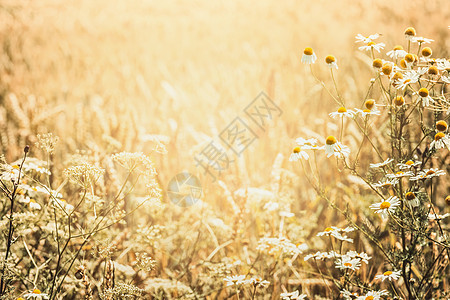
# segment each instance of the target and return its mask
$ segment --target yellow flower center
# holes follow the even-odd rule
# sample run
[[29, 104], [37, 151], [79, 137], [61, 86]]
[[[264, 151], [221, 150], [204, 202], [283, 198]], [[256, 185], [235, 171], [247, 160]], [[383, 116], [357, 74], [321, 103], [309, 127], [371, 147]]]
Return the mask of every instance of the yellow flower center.
[[431, 170], [428, 170], [426, 173], [427, 177], [428, 175], [432, 175], [435, 174], [435, 171]]
[[408, 36], [414, 36], [416, 35], [416, 31], [413, 27], [409, 27], [405, 30], [404, 34]]
[[323, 231], [328, 232], [329, 232], [333, 230], [331, 227], [328, 227]]
[[371, 46], [375, 45], [375, 43], [371, 41], [372, 42], [370, 42], [366, 45]]
[[12, 168], [17, 169], [21, 168], [18, 166], [20, 165], [13, 165]]
[[33, 292], [33, 294], [41, 294], [41, 291], [38, 289], [34, 289]]
[[449, 205], [450, 205], [450, 195], [448, 195], [445, 199], [446, 204]]
[[415, 58], [414, 60], [414, 55], [409, 53], [407, 54], [406, 54], [404, 58], [406, 62], [410, 63], [414, 62]]
[[300, 147], [296, 147], [293, 149], [293, 153], [299, 153], [301, 151]]
[[309, 47], [308, 47], [304, 49], [304, 54], [307, 55], [312, 55], [313, 53], [313, 49]]
[[369, 113], [372, 111], [369, 109], [364, 109], [363, 112], [365, 113]]
[[411, 160], [408, 160], [405, 164], [409, 166], [413, 165], [415, 163]]
[[445, 134], [442, 132], [438, 132], [435, 136], [434, 138], [436, 142], [437, 141], [445, 137]]
[[393, 49], [394, 51], [403, 50], [403, 47], [400, 45], [396, 45]]
[[430, 47], [426, 47], [422, 49], [422, 55], [425, 57], [431, 56], [432, 52], [431, 48]]
[[382, 66], [382, 60], [380, 59], [377, 59], [373, 60], [373, 67], [377, 68], [381, 68]]
[[411, 200], [415, 199], [415, 194], [413, 192], [410, 192], [406, 193], [405, 197], [407, 200]]
[[336, 143], [337, 141], [335, 137], [333, 136], [328, 136], [326, 139], [326, 144], [328, 145], [332, 145]]
[[403, 74], [399, 72], [396, 72], [393, 77], [394, 81], [395, 80], [403, 79]]
[[347, 112], [347, 109], [345, 107], [341, 107], [336, 111], [339, 113], [343, 113]]
[[404, 103], [405, 102], [403, 97], [401, 96], [397, 96], [394, 101], [394, 103], [398, 106], [402, 106]]
[[332, 55], [328, 55], [325, 59], [326, 63], [329, 64], [330, 64], [336, 61], [335, 57]]
[[387, 209], [391, 206], [390, 202], [385, 201], [380, 204], [380, 209]]
[[397, 175], [403, 175], [405, 173], [401, 171], [400, 171], [395, 174]]
[[407, 67], [405, 59], [401, 59], [399, 64], [401, 68], [406, 69]]
[[30, 203], [35, 203], [37, 202], [33, 199], [30, 199]]
[[382, 70], [383, 74], [388, 75], [390, 75], [392, 71], [392, 67], [390, 63], [385, 63], [382, 68]]
[[436, 75], [438, 74], [438, 70], [436, 66], [431, 66], [428, 71], [428, 74], [432, 75]]
[[429, 94], [429, 92], [427, 88], [421, 88], [418, 93], [420, 93], [418, 94], [422, 97], [427, 97]]
[[351, 267], [353, 265], [351, 263], [345, 262], [347, 263], [342, 264], [347, 267]]
[[365, 297], [365, 300], [373, 300], [374, 298], [374, 296], [370, 296], [372, 295]]
[[367, 109], [371, 110], [373, 107], [375, 103], [375, 100], [373, 99], [369, 99], [365, 101], [364, 105]]
[[436, 123], [436, 129], [439, 131], [446, 131], [448, 127], [448, 124], [443, 120], [441, 120]]

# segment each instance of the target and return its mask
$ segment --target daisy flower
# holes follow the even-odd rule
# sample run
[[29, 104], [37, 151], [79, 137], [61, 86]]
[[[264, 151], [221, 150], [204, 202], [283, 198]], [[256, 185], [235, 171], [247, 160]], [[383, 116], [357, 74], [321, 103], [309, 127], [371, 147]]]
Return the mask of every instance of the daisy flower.
[[352, 110], [348, 110], [344, 107], [339, 107], [337, 111], [330, 113], [329, 116], [333, 118], [340, 117], [347, 117], [352, 118], [355, 114], [356, 113]]
[[400, 269], [399, 271], [387, 271], [380, 275], [376, 275], [375, 279], [377, 280], [381, 280], [382, 281], [386, 280], [386, 279], [390, 281], [394, 280], [398, 280], [400, 277], [401, 273]]
[[246, 283], [245, 279], [245, 275], [236, 275], [232, 276], [228, 276], [224, 278], [225, 283], [226, 281], [226, 286], [240, 285]]
[[395, 196], [392, 196], [387, 199], [377, 203], [375, 203], [371, 205], [370, 206], [371, 209], [375, 210], [375, 213], [380, 213], [383, 218], [387, 217], [389, 213], [393, 213], [400, 204], [400, 200]]
[[376, 33], [377, 34], [368, 35], [370, 36], [366, 37], [361, 34], [357, 34], [355, 38], [356, 38], [356, 41], [354, 42], [362, 42], [366, 44], [373, 41], [374, 40], [379, 38], [380, 36], [380, 34]]
[[378, 43], [370, 42], [366, 44], [368, 45], [362, 46], [361, 45], [358, 49], [362, 51], [371, 51], [373, 49], [379, 52], [385, 47], [385, 44], [383, 43]]
[[298, 290], [297, 291], [289, 293], [281, 293], [280, 296], [282, 299], [283, 300], [302, 300], [306, 298], [308, 296], [305, 294], [300, 294]]
[[374, 108], [373, 110], [367, 108], [363, 110], [356, 108], [355, 107], [356, 112], [360, 114], [364, 119], [366, 116], [373, 115], [380, 115], [381, 113], [378, 109]]
[[345, 290], [340, 291], [341, 296], [346, 300], [352, 300], [356, 299], [359, 295], [359, 294], [355, 292], [351, 292], [347, 290], [343, 289]]
[[337, 63], [336, 62], [336, 58], [332, 55], [328, 55], [325, 59], [325, 61], [330, 69], [338, 69]]
[[314, 64], [317, 59], [317, 57], [312, 48], [308, 47], [304, 49], [302, 59], [301, 57], [301, 62], [305, 64]]
[[425, 169], [422, 171], [416, 176], [411, 177], [409, 181], [413, 181], [429, 179], [440, 176], [445, 175], [446, 175], [446, 172], [442, 170], [440, 170], [436, 168], [432, 168], [430, 169]]
[[389, 158], [384, 161], [384, 162], [372, 164], [369, 165], [370, 168], [378, 168], [383, 167], [389, 164], [393, 161], [395, 160], [391, 158]]
[[435, 136], [433, 141], [431, 142], [430, 147], [431, 148], [433, 149], [434, 148], [438, 150], [446, 147], [446, 148], [450, 149], [450, 135], [442, 132], [438, 132]]
[[304, 257], [304, 261], [307, 261], [312, 258], [317, 259], [323, 260], [328, 258], [335, 257], [333, 256], [329, 256], [331, 255], [327, 252], [323, 252], [317, 251], [317, 252], [313, 254], [309, 254]]
[[386, 177], [391, 179], [396, 178], [402, 178], [407, 177], [414, 176], [414, 173], [410, 171], [404, 171], [406, 172], [400, 171], [394, 174], [386, 174]]
[[432, 39], [427, 38], [423, 37], [412, 37], [411, 40], [411, 42], [419, 43], [420, 44], [424, 43], [425, 44], [430, 43], [435, 41]]
[[356, 300], [379, 300], [383, 299], [380, 297], [385, 296], [390, 294], [385, 290], [380, 290], [382, 291], [370, 291], [365, 294], [365, 295], [357, 297]]
[[335, 264], [338, 269], [344, 270], [346, 269], [357, 270], [360, 268], [361, 264], [361, 260], [357, 258], [352, 258], [346, 255], [345, 255], [340, 258], [336, 260]]
[[396, 81], [394, 87], [396, 87], [398, 89], [405, 89], [407, 85], [409, 85], [418, 82], [419, 78], [420, 78], [421, 74], [415, 71], [408, 71], [403, 74], [403, 78], [400, 79]]
[[409, 160], [404, 163], [398, 163], [397, 165], [401, 171], [402, 170], [414, 168], [422, 164], [423, 163], [419, 161], [415, 161]]
[[248, 280], [248, 283], [254, 286], [254, 287], [261, 288], [267, 288], [270, 284], [270, 282], [266, 280], [262, 280], [261, 278], [257, 277], [256, 278], [252, 278]]
[[416, 31], [415, 28], [411, 27], [407, 27], [409, 28], [406, 28], [404, 34], [406, 39], [411, 41], [416, 35]]
[[26, 197], [23, 199], [19, 201], [30, 205], [30, 209], [36, 210], [40, 210], [41, 208], [40, 204], [37, 203], [35, 199], [28, 197]]
[[26, 298], [24, 299], [31, 299], [40, 300], [49, 299], [49, 298], [48, 294], [43, 293], [38, 289], [35, 288], [32, 292], [22, 295]]
[[359, 259], [366, 264], [368, 264], [368, 260], [372, 259], [364, 252], [359, 253], [353, 250], [350, 250], [345, 254], [351, 258], [355, 258]]
[[450, 61], [444, 58], [438, 58], [440, 59], [436, 59], [436, 65], [439, 70], [446, 70], [450, 69]]
[[420, 201], [419, 200], [416, 196], [414, 192], [407, 192], [405, 195], [405, 199], [407, 200], [407, 204], [413, 207], [418, 207], [420, 205]]
[[441, 215], [430, 213], [428, 216], [428, 220], [441, 220], [448, 217], [449, 215], [450, 217], [450, 213], [447, 213], [443, 215]]
[[301, 159], [309, 160], [309, 155], [305, 151], [301, 149], [302, 148], [298, 146], [294, 148], [293, 151], [290, 156], [289, 161], [297, 161]]
[[394, 59], [403, 58], [404, 58], [407, 53], [403, 48], [403, 47], [398, 45], [394, 47], [393, 50], [387, 52], [386, 55]]
[[332, 236], [339, 240], [346, 241], [352, 243], [353, 241], [353, 239], [349, 238], [348, 237], [341, 234], [340, 232], [349, 232], [354, 231], [354, 228], [352, 227], [348, 227], [344, 229], [340, 229], [340, 228], [332, 226], [333, 227], [328, 227], [322, 232], [320, 232], [316, 235], [319, 236]]
[[424, 87], [420, 89], [419, 90], [417, 94], [419, 95], [419, 100], [421, 100], [424, 107], [428, 106], [433, 103], [434, 103], [434, 100], [429, 96], [429, 92], [427, 88]]
[[297, 138], [296, 141], [297, 145], [298, 145], [304, 150], [319, 150], [323, 149], [323, 146], [318, 146], [317, 143], [317, 139], [312, 138], [308, 139], [301, 138]]
[[371, 184], [375, 187], [380, 188], [387, 188], [392, 186], [398, 184], [399, 180], [395, 178], [394, 178], [390, 180], [380, 181], [377, 183]]
[[325, 151], [327, 155], [327, 157], [335, 156], [339, 158], [345, 158], [349, 156], [350, 152], [350, 148], [344, 145], [337, 141], [337, 139], [333, 136], [328, 136], [326, 140]]

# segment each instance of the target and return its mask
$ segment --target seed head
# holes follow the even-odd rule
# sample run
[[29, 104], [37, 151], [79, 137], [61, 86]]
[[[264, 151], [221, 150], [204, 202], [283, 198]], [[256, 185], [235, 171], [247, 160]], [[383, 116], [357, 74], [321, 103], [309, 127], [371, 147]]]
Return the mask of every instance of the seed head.
[[375, 103], [375, 100], [373, 99], [367, 99], [364, 104], [365, 107], [370, 110], [372, 109]]
[[435, 141], [438, 141], [446, 136], [445, 135], [443, 132], [440, 132], [436, 133], [436, 134], [434, 138]]
[[381, 68], [383, 66], [382, 61], [381, 59], [377, 59], [373, 60], [373, 67], [376, 68]]
[[436, 129], [439, 131], [446, 131], [448, 127], [448, 125], [445, 120], [441, 120], [436, 123]]
[[400, 72], [396, 72], [393, 77], [393, 80], [396, 80], [403, 79], [403, 74]]
[[421, 97], [427, 97], [429, 94], [429, 92], [427, 88], [421, 88], [418, 93]]
[[303, 53], [306, 55], [312, 55], [313, 53], [313, 49], [309, 47], [305, 48]]
[[326, 144], [329, 145], [334, 145], [337, 141], [335, 137], [333, 136], [328, 136], [326, 139]]
[[402, 106], [405, 102], [404, 98], [402, 97], [404, 96], [397, 96], [394, 100], [395, 105], [400, 106]]
[[398, 51], [399, 50], [403, 50], [403, 47], [400, 45], [396, 45], [393, 49], [393, 50]]
[[424, 57], [427, 57], [432, 55], [432, 51], [430, 47], [426, 47], [422, 49], [422, 52], [421, 52]]
[[409, 37], [416, 36], [416, 30], [412, 27], [408, 27], [405, 31], [405, 33], [404, 31], [405, 36], [411, 36]]
[[415, 199], [415, 194], [413, 192], [409, 192], [405, 194], [405, 195], [406, 200], [410, 200], [408, 201]]
[[405, 59], [401, 59], [399, 63], [400, 67], [404, 69], [408, 68], [407, 67]]

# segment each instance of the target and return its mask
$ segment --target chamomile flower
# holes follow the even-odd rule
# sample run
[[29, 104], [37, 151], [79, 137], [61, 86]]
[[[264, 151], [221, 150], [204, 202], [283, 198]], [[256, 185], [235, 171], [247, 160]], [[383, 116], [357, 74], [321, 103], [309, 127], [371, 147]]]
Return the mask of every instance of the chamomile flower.
[[61, 199], [55, 198], [54, 202], [55, 206], [63, 209], [68, 213], [69, 213], [74, 210], [74, 206], [68, 203], [67, 203], [65, 199]]
[[363, 110], [356, 108], [355, 109], [356, 112], [361, 115], [362, 118], [366, 118], [367, 116], [374, 115], [380, 115], [381, 113], [376, 107], [372, 109], [367, 109], [367, 108]]
[[364, 46], [360, 46], [358, 49], [362, 51], [371, 51], [372, 49], [377, 51], [378, 52], [384, 48], [385, 46], [385, 44], [383, 43], [379, 43], [369, 42]]
[[343, 289], [345, 290], [340, 291], [340, 293], [343, 298], [343, 299], [348, 300], [352, 300], [356, 299], [359, 295], [359, 294], [355, 292], [351, 292], [347, 290]]
[[353, 258], [349, 256], [345, 255], [335, 261], [336, 268], [343, 270], [347, 269], [354, 270], [358, 270], [361, 266], [361, 260], [357, 258]]
[[364, 295], [357, 297], [356, 300], [381, 300], [383, 296], [385, 296], [389, 295], [388, 291], [384, 290], [380, 290], [382, 291], [370, 291], [368, 292]]
[[395, 178], [390, 180], [387, 179], [383, 181], [379, 181], [378, 183], [371, 184], [375, 187], [380, 188], [387, 188], [395, 185], [398, 184], [399, 180]]
[[415, 176], [411, 177], [410, 180], [411, 181], [423, 180], [441, 176], [446, 175], [446, 172], [442, 170], [436, 168], [432, 168], [430, 169], [424, 169], [422, 172], [421, 170], [417, 176]]
[[401, 273], [400, 269], [399, 271], [387, 271], [382, 274], [378, 275], [377, 274], [375, 278], [376, 280], [380, 280], [382, 281], [386, 280], [386, 279], [390, 281], [397, 280], [400, 278]]
[[29, 205], [30, 209], [35, 210], [40, 210], [41, 208], [40, 204], [36, 202], [36, 200], [32, 198], [28, 197], [26, 197], [22, 199], [19, 201], [25, 203]]
[[293, 151], [290, 156], [289, 161], [297, 161], [303, 159], [308, 160], [309, 158], [309, 157], [308, 153], [301, 149], [302, 148], [298, 146], [294, 148]]
[[297, 145], [301, 147], [302, 150], [319, 150], [323, 149], [323, 146], [318, 146], [317, 143], [317, 139], [312, 138], [308, 139], [301, 138], [297, 138], [296, 141]]
[[338, 69], [337, 62], [336, 63], [336, 58], [332, 55], [328, 55], [325, 59], [325, 61], [330, 69]]
[[414, 207], [418, 207], [420, 205], [420, 201], [419, 200], [416, 196], [414, 192], [407, 192], [405, 195], [406, 203], [411, 206]]
[[450, 135], [443, 132], [437, 132], [435, 136], [433, 141], [431, 142], [430, 147], [431, 148], [433, 149], [434, 148], [438, 150], [446, 147], [450, 149]]
[[283, 293], [281, 293], [280, 296], [282, 300], [301, 300], [306, 299], [307, 295], [305, 294], [300, 294], [298, 290], [297, 291], [288, 293], [289, 292]]
[[387, 217], [389, 213], [393, 213], [400, 204], [400, 200], [395, 196], [392, 196], [387, 199], [380, 202], [375, 203], [371, 205], [370, 204], [370, 208], [374, 210], [376, 214], [377, 213], [381, 214], [382, 217], [385, 218]]
[[450, 68], [450, 61], [444, 58], [438, 58], [440, 59], [436, 59], [436, 63], [437, 69], [442, 70], [449, 70]]
[[325, 149], [325, 151], [327, 155], [327, 157], [335, 156], [339, 158], [345, 158], [349, 156], [350, 152], [350, 148], [344, 145], [337, 141], [337, 139], [333, 136], [328, 136], [326, 140]]
[[366, 44], [372, 42], [380, 37], [380, 34], [376, 33], [377, 34], [368, 35], [370, 36], [366, 37], [361, 34], [357, 34], [355, 38], [356, 38], [356, 41], [354, 42], [362, 42]]
[[427, 38], [423, 37], [412, 37], [411, 40], [411, 42], [413, 42], [421, 44], [428, 44], [432, 42], [434, 42], [434, 40], [432, 39]]
[[233, 276], [228, 276], [224, 278], [225, 283], [226, 281], [226, 286], [230, 286], [237, 285], [235, 286], [241, 285], [246, 283], [245, 279], [245, 275], [235, 275]]
[[317, 57], [312, 48], [308, 47], [304, 49], [303, 54], [301, 61], [302, 63], [307, 64], [314, 64], [317, 59]]
[[387, 52], [386, 55], [394, 59], [396, 59], [400, 58], [400, 59], [404, 58], [407, 53], [403, 48], [403, 47], [398, 45], [394, 47], [393, 50]]
[[409, 160], [404, 163], [398, 163], [397, 165], [401, 171], [402, 170], [409, 169], [417, 167], [423, 163], [420, 161], [415, 161]]
[[409, 85], [418, 82], [419, 78], [420, 78], [421, 74], [415, 71], [408, 71], [403, 74], [403, 78], [399, 79], [400, 80], [395, 81], [394, 87], [398, 89], [404, 89]]
[[391, 162], [395, 160], [391, 158], [389, 158], [384, 161], [380, 163], [370, 164], [369, 167], [372, 168], [380, 168], [386, 166], [391, 163]]
[[359, 259], [366, 264], [368, 264], [368, 261], [372, 258], [369, 256], [364, 252], [359, 253], [353, 250], [349, 250], [345, 255], [351, 258], [355, 258]]
[[450, 213], [447, 213], [443, 215], [433, 214], [435, 213], [430, 213], [428, 216], [428, 220], [441, 220], [446, 218], [450, 216]]
[[270, 284], [270, 282], [266, 280], [262, 280], [261, 278], [257, 277], [256, 278], [252, 278], [248, 280], [248, 283], [252, 285], [257, 288], [267, 288]]
[[396, 178], [402, 178], [407, 177], [414, 176], [414, 173], [410, 171], [398, 171], [398, 172], [394, 174], [390, 173], [391, 174], [386, 174], [386, 177], [391, 179]]
[[346, 229], [341, 229], [337, 227], [331, 226], [332, 227], [328, 227], [322, 232], [320, 232], [316, 235], [319, 236], [332, 236], [337, 239], [344, 241], [346, 241], [352, 243], [353, 241], [353, 239], [349, 238], [348, 237], [341, 234], [341, 232], [350, 232], [354, 230], [354, 228], [350, 227], [344, 228]]
[[330, 253], [326, 252], [322, 252], [318, 251], [317, 252], [313, 254], [309, 254], [304, 257], [304, 261], [307, 261], [312, 258], [317, 259], [323, 260], [329, 258], [333, 257], [335, 256], [330, 256]]
[[329, 116], [333, 118], [342, 117], [347, 117], [352, 118], [355, 114], [356, 113], [352, 110], [348, 110], [344, 107], [339, 107], [337, 111], [330, 113]]
[[429, 96], [429, 92], [427, 88], [424, 87], [420, 89], [419, 90], [417, 93], [419, 97], [419, 101], [422, 101], [423, 106], [425, 107], [429, 106], [429, 105], [434, 103], [434, 100]]
[[39, 289], [35, 288], [32, 292], [22, 295], [26, 298], [24, 299], [31, 299], [40, 300], [49, 299], [49, 298], [48, 294], [42, 293]]
[[406, 39], [411, 41], [416, 35], [416, 31], [415, 28], [411, 27], [407, 27], [409, 28], [406, 28], [404, 34]]

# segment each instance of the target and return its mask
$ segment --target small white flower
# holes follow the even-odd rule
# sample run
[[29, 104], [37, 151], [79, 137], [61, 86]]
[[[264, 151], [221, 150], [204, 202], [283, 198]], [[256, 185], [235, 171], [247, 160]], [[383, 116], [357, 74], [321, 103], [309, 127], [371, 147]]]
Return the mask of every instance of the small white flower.
[[289, 293], [281, 293], [280, 296], [282, 299], [283, 300], [302, 300], [306, 298], [308, 296], [304, 294], [300, 294], [298, 290], [297, 291]]
[[420, 43], [420, 44], [424, 43], [425, 44], [430, 43], [435, 41], [432, 39], [427, 38], [423, 37], [412, 37], [411, 40], [411, 42]]
[[355, 108], [356, 112], [360, 114], [361, 114], [362, 118], [365, 118], [366, 116], [375, 115], [379, 115], [382, 113], [376, 108], [371, 109], [373, 110], [368, 109], [360, 110], [362, 109]]
[[226, 286], [240, 285], [246, 283], [245, 279], [245, 275], [236, 275], [232, 276], [228, 276], [224, 278], [224, 281], [227, 283]]
[[389, 158], [384, 161], [380, 163], [370, 164], [369, 167], [372, 168], [378, 168], [386, 166], [391, 163], [391, 162], [395, 160], [391, 158]]
[[404, 163], [398, 163], [397, 165], [401, 171], [402, 170], [409, 169], [417, 167], [423, 163], [420, 161], [415, 161], [409, 160]]
[[313, 50], [313, 49], [308, 47], [304, 49], [303, 54], [301, 60], [302, 63], [307, 64], [314, 64], [317, 59], [317, 57]]
[[248, 280], [248, 283], [254, 286], [254, 287], [263, 288], [267, 288], [270, 284], [270, 282], [266, 280], [262, 280], [261, 278], [257, 277], [256, 278], [252, 278]]
[[355, 299], [358, 300], [369, 300], [367, 299], [375, 300], [379, 300], [383, 299], [380, 297], [385, 296], [390, 294], [385, 290], [380, 290], [382, 291], [370, 291], [364, 295], [359, 297]]
[[48, 294], [43, 293], [38, 289], [35, 288], [33, 291], [23, 295], [24, 298], [25, 296], [25, 299], [29, 299], [42, 300], [49, 299], [49, 298]]
[[335, 261], [336, 268], [343, 270], [346, 269], [357, 270], [360, 268], [361, 264], [361, 260], [357, 258], [352, 258], [348, 256], [345, 255]]
[[446, 60], [448, 59], [443, 58], [440, 58], [436, 59], [436, 65], [439, 70], [445, 70], [450, 69], [450, 61]]
[[400, 278], [401, 273], [400, 269], [399, 271], [387, 271], [382, 274], [378, 275], [377, 274], [375, 278], [376, 280], [380, 280], [382, 281], [386, 280], [386, 279], [390, 281], [397, 280]]
[[400, 204], [401, 203], [399, 199], [395, 196], [392, 196], [387, 199], [380, 202], [375, 203], [371, 205], [370, 206], [371, 209], [375, 210], [375, 213], [380, 213], [383, 218], [387, 217], [389, 213], [393, 213]]
[[392, 58], [393, 59], [400, 59], [404, 58], [407, 53], [401, 46], [397, 46], [392, 50], [387, 52], [386, 55]]
[[441, 220], [447, 218], [449, 215], [450, 217], [450, 213], [447, 213], [443, 215], [433, 214], [435, 213], [430, 213], [428, 216], [428, 220]]
[[417, 176], [410, 177], [410, 181], [424, 180], [440, 176], [446, 175], [446, 172], [442, 170], [440, 170], [436, 168], [432, 168], [430, 169], [424, 169], [422, 172], [421, 170]]
[[339, 158], [345, 158], [349, 156], [350, 152], [350, 148], [338, 142], [334, 136], [328, 136], [326, 140], [325, 149], [325, 151], [327, 155], [327, 157], [333, 156], [333, 155]]
[[435, 136], [433, 141], [431, 142], [430, 147], [432, 149], [434, 148], [438, 150], [444, 148], [448, 148], [450, 151], [450, 134], [446, 134], [442, 132], [438, 132]]
[[302, 149], [300, 146], [298, 146], [294, 148], [293, 151], [290, 156], [289, 161], [297, 161], [303, 159], [308, 160], [309, 158], [309, 156], [307, 152], [303, 150]]
[[348, 110], [344, 107], [340, 107], [337, 111], [330, 113], [329, 116], [335, 119], [335, 118], [340, 117], [347, 117], [352, 118], [356, 113], [352, 110]]
[[385, 188], [390, 187], [394, 185], [398, 184], [399, 180], [396, 178], [394, 178], [390, 180], [387, 179], [383, 181], [379, 181], [378, 183], [371, 184], [375, 187], [380, 188]]
[[414, 71], [408, 71], [404, 73], [403, 78], [395, 82], [394, 86], [395, 88], [404, 90], [408, 85], [418, 82], [419, 79], [422, 74], [418, 72]]
[[414, 173], [410, 171], [404, 171], [406, 172], [400, 171], [394, 174], [386, 174], [386, 177], [391, 179], [398, 178], [402, 178], [407, 177], [414, 176]]
[[380, 36], [380, 34], [376, 33], [377, 34], [368, 35], [370, 36], [366, 37], [361, 34], [357, 34], [355, 38], [357, 38], [356, 39], [355, 43], [359, 42], [363, 42], [363, 43], [367, 44], [374, 41], [374, 40], [379, 38]]
[[373, 49], [379, 52], [385, 47], [385, 44], [383, 43], [377, 43], [377, 44], [373, 42], [370, 42], [366, 44], [368, 45], [362, 46], [361, 46], [357, 49], [361, 50], [370, 51]]

